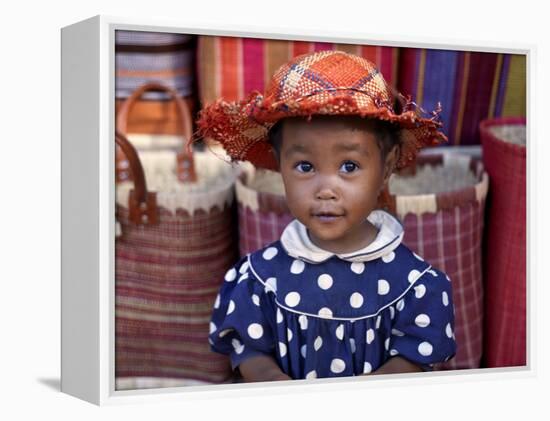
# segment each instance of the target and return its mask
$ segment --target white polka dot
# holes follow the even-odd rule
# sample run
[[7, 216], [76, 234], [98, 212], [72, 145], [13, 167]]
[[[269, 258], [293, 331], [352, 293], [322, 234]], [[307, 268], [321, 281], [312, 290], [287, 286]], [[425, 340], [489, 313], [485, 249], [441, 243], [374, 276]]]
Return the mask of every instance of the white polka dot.
[[390, 341], [390, 337], [389, 337], [385, 340], [384, 344], [386, 351], [389, 350]]
[[282, 357], [286, 356], [287, 352], [287, 347], [283, 342], [279, 342], [279, 352], [281, 357]]
[[214, 345], [214, 341], [213, 343], [212, 339], [208, 338], [208, 341], [210, 345]]
[[250, 337], [254, 339], [258, 339], [262, 337], [264, 332], [263, 333], [263, 328], [260, 324], [256, 323], [253, 323], [248, 326], [247, 332]]
[[429, 356], [432, 354], [433, 350], [433, 346], [428, 342], [423, 342], [419, 344], [418, 348], [418, 352], [423, 356]]
[[390, 285], [387, 280], [381, 279], [379, 280], [378, 281], [378, 294], [381, 295], [386, 295], [389, 293], [390, 289]]
[[450, 338], [454, 337], [453, 336], [453, 334], [452, 329], [450, 324], [449, 322], [446, 326], [446, 335]]
[[318, 351], [321, 347], [323, 343], [322, 339], [319, 335], [315, 340], [314, 343], [314, 347], [315, 351]]
[[415, 323], [418, 327], [422, 327], [422, 328], [426, 327], [430, 325], [430, 319], [428, 315], [426, 314], [419, 314], [415, 319]]
[[372, 371], [372, 365], [368, 362], [364, 362], [364, 366], [363, 371], [364, 374], [371, 373]]
[[279, 308], [277, 308], [277, 315], [276, 319], [277, 323], [281, 323], [283, 320], [283, 316]]
[[339, 340], [342, 340], [344, 336], [344, 325], [342, 324], [340, 324], [337, 328], [335, 332], [336, 336]]
[[432, 269], [431, 268], [428, 272], [434, 277], [437, 277], [438, 276], [436, 272]]
[[318, 313], [318, 316], [322, 318], [332, 318], [333, 314], [333, 313], [329, 308], [325, 307], [323, 308], [321, 308]]
[[214, 306], [215, 309], [218, 309], [220, 305], [220, 294], [218, 294], [215, 301]]
[[225, 329], [223, 330], [218, 333], [218, 337], [221, 338], [228, 334], [229, 333], [233, 330], [235, 329]]
[[315, 370], [310, 371], [308, 374], [307, 374], [305, 378], [308, 379], [313, 379], [317, 378], [317, 374]]
[[368, 329], [366, 333], [366, 342], [367, 344], [371, 344], [374, 341], [375, 337], [375, 333], [373, 329]]
[[265, 285], [266, 290], [275, 292], [276, 294], [277, 290], [277, 282], [276, 278], [272, 277], [271, 277], [266, 280], [266, 287]]
[[424, 259], [415, 253], [413, 252], [414, 257], [421, 261], [424, 261]]
[[382, 257], [383, 262], [388, 263], [392, 262], [393, 261], [395, 257], [395, 253], [393, 251], [383, 256]]
[[293, 336], [293, 335], [292, 331], [288, 328], [287, 329], [287, 341], [290, 342], [292, 340]]
[[248, 279], [249, 275], [249, 273], [247, 272], [243, 274], [239, 277], [238, 282], [239, 283], [241, 283], [243, 280]]
[[289, 292], [285, 297], [285, 303], [290, 307], [294, 307], [299, 304], [301, 298], [299, 293], [297, 292]]
[[300, 350], [300, 352], [303, 358], [306, 358], [307, 352], [307, 345], [303, 345]]
[[297, 260], [294, 260], [291, 266], [290, 271], [293, 274], [299, 274], [303, 272], [305, 267], [305, 263], [301, 260], [295, 259]]
[[408, 275], [408, 279], [409, 283], [411, 283], [415, 282], [418, 278], [420, 274], [421, 273], [417, 270], [413, 269], [413, 271], [412, 269]]
[[302, 330], [306, 330], [308, 326], [308, 321], [307, 316], [303, 315], [300, 315], [298, 319], [298, 321]]
[[362, 306], [364, 301], [364, 299], [362, 295], [360, 293], [356, 292], [352, 294], [350, 298], [350, 305], [354, 308], [358, 308]]
[[425, 295], [426, 289], [425, 285], [421, 284], [418, 284], [420, 285], [414, 287], [415, 293], [415, 297], [419, 299], [423, 297]]
[[226, 315], [227, 313], [227, 315], [231, 314], [234, 310], [235, 308], [235, 304], [233, 300], [232, 301], [231, 299], [228, 307]]
[[396, 305], [396, 307], [398, 311], [402, 311], [404, 308], [405, 302], [404, 304], [404, 299], [400, 299]]
[[451, 280], [448, 275], [445, 275], [447, 280], [450, 282], [451, 282]]
[[277, 248], [273, 247], [269, 247], [263, 252], [262, 257], [266, 260], [270, 260], [274, 258], [277, 254], [278, 252]]
[[404, 333], [397, 329], [392, 329], [391, 333], [396, 336], [400, 336], [400, 337], [404, 336]]
[[399, 354], [399, 352], [395, 349], [391, 349], [390, 351], [390, 355], [393, 356], [395, 356]]
[[237, 339], [233, 339], [231, 342], [234, 349], [237, 354], [241, 354], [244, 350], [244, 345]]
[[209, 329], [209, 333], [211, 334], [215, 332], [217, 328], [215, 324], [212, 322], [210, 322]]
[[248, 270], [249, 266], [249, 265], [248, 261], [245, 261], [241, 266], [239, 270], [240, 273], [243, 274]]
[[379, 329], [381, 324], [381, 316], [380, 314], [377, 318], [376, 323], [376, 329]]
[[356, 346], [355, 339], [351, 338], [350, 338], [350, 344], [351, 352], [354, 353], [356, 352]]
[[328, 274], [323, 274], [318, 277], [318, 284], [321, 289], [325, 290], [329, 289], [332, 285], [333, 281], [332, 277]]
[[448, 306], [449, 304], [449, 299], [448, 295], [446, 291], [443, 291], [442, 296], [442, 301], [444, 306]]
[[353, 262], [351, 265], [351, 269], [354, 273], [359, 274], [363, 273], [363, 272], [365, 268], [365, 264], [361, 262]]
[[334, 359], [333, 359], [330, 366], [330, 370], [334, 373], [337, 374], [341, 373], [345, 370], [346, 366], [344, 361], [342, 359], [336, 358]]
[[252, 300], [253, 302], [256, 306], [260, 306], [260, 298], [257, 294], [253, 294], [252, 296]]
[[235, 268], [231, 268], [225, 275], [225, 280], [228, 282], [234, 281], [236, 279], [237, 273], [236, 269]]
[[395, 316], [395, 308], [392, 306], [389, 307], [390, 313], [390, 319], [393, 320]]

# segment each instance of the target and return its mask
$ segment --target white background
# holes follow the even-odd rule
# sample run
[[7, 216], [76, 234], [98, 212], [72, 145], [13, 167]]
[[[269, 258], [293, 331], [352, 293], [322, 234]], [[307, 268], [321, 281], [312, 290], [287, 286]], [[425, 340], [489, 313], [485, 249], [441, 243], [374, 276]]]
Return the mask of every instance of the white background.
[[[2, 129], [0, 133], [1, 226], [0, 283], [0, 373], [1, 379], [0, 418], [4, 420], [21, 419], [134, 419], [244, 419], [277, 420], [298, 418], [352, 420], [381, 418], [408, 419], [463, 419], [468, 413], [476, 418], [508, 419], [543, 418], [542, 412], [549, 412], [543, 389], [548, 387], [548, 310], [545, 306], [549, 290], [543, 260], [543, 241], [548, 229], [548, 187], [546, 182], [548, 162], [548, 101], [549, 45], [542, 38], [550, 38], [549, 26], [540, 1], [456, 1], [447, 5], [440, 1], [365, 1], [337, 0], [259, 2], [198, 0], [171, 2], [162, 0], [96, 1], [87, 5], [52, 0], [3, 3], [1, 30], [0, 100]], [[451, 377], [437, 385], [403, 381], [401, 386], [382, 385], [378, 388], [337, 388], [326, 393], [263, 394], [259, 396], [170, 403], [129, 405], [99, 408], [59, 392], [60, 343], [60, 28], [98, 14], [203, 22], [255, 25], [260, 32], [263, 25], [289, 32], [294, 28], [314, 29], [323, 34], [323, 28], [356, 33], [358, 38], [366, 38], [372, 34], [438, 43], [456, 41], [466, 45], [468, 41], [531, 44], [537, 47], [533, 85], [530, 179], [531, 194], [530, 211], [531, 222], [530, 261], [532, 294], [535, 322], [533, 333], [536, 375], [511, 379], [502, 376], [456, 381]]]

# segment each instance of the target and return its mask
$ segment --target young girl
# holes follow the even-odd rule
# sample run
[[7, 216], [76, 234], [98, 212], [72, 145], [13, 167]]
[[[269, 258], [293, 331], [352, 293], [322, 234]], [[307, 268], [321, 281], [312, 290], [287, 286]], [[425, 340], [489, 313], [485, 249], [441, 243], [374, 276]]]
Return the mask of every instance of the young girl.
[[393, 97], [385, 81], [372, 63], [360, 57], [337, 51], [324, 51], [297, 57], [276, 72], [264, 96], [254, 91], [247, 100], [236, 103], [219, 101], [204, 109], [198, 122], [202, 134], [219, 140], [233, 160], [249, 160], [258, 167], [279, 170], [283, 178], [288, 206], [295, 218], [285, 229], [279, 240], [243, 258], [228, 271], [213, 309], [209, 340], [213, 351], [228, 354], [233, 368], [239, 368], [244, 381], [260, 381], [410, 372], [429, 370], [434, 363], [446, 361], [455, 354], [454, 321], [450, 279], [403, 245], [403, 227], [393, 216], [377, 208], [378, 198], [393, 170], [414, 161], [418, 148], [445, 140], [436, 117], [424, 118], [407, 103], [399, 113], [393, 111]]

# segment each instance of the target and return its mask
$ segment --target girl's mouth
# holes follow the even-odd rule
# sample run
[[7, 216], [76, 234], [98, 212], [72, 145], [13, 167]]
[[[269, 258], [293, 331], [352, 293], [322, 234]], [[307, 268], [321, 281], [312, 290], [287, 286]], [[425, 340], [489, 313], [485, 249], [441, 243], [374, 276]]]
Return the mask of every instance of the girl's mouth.
[[343, 217], [343, 214], [339, 214], [327, 212], [318, 212], [320, 213], [315, 213], [314, 212], [313, 217], [317, 219], [321, 222], [327, 223], [336, 221], [337, 220], [342, 217]]

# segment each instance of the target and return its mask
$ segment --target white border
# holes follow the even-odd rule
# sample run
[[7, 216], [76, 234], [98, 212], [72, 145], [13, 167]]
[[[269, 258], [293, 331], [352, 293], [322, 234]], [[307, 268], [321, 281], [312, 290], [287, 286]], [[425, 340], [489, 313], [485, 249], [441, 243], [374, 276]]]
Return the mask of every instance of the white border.
[[[422, 37], [392, 37], [391, 41], [376, 35], [329, 31], [325, 28], [311, 30], [244, 25], [219, 24], [150, 19], [98, 16], [70, 27], [77, 27], [91, 21], [98, 21], [99, 61], [96, 65], [99, 77], [99, 90], [96, 94], [99, 101], [99, 120], [97, 124], [99, 156], [97, 186], [99, 190], [97, 216], [99, 220], [99, 233], [90, 232], [91, 236], [97, 236], [99, 245], [98, 319], [91, 319], [88, 326], [83, 325], [81, 329], [91, 335], [99, 329], [98, 338], [91, 338], [97, 341], [99, 348], [88, 350], [87, 359], [97, 357], [99, 366], [98, 378], [81, 378], [82, 387], [97, 385], [97, 393], [83, 393], [64, 381], [69, 374], [66, 369], [62, 376], [62, 391], [97, 404], [148, 403], [152, 402], [200, 400], [214, 397], [261, 396], [268, 388], [271, 395], [304, 392], [322, 392], [354, 388], [368, 389], [375, 387], [400, 385], [405, 377], [409, 386], [419, 384], [443, 384], [484, 380], [530, 378], [536, 376], [535, 363], [532, 353], [535, 343], [531, 335], [533, 327], [530, 273], [531, 249], [527, 255], [527, 367], [468, 370], [351, 378], [300, 380], [285, 382], [236, 384], [114, 391], [114, 158], [113, 154], [114, 132], [114, 31], [118, 29], [213, 35], [242, 36], [278, 39], [295, 39], [344, 43], [461, 50], [521, 54], [527, 54], [527, 79], [528, 159], [527, 242], [529, 246], [531, 224], [530, 213], [532, 202], [530, 198], [531, 146], [532, 125], [530, 104], [532, 100], [531, 79], [534, 73], [535, 44], [519, 44], [492, 42], [468, 41], [466, 46], [463, 41], [455, 39], [437, 39]], [[66, 305], [73, 297], [63, 296], [63, 318], [74, 316]], [[89, 174], [64, 172], [63, 177], [85, 178]], [[73, 340], [69, 332], [62, 330], [62, 342], [66, 344]], [[62, 209], [71, 200], [63, 188]], [[63, 287], [73, 280], [64, 275], [62, 281]], [[83, 358], [65, 353], [63, 358]], [[68, 140], [63, 132], [63, 147]], [[65, 264], [70, 265], [64, 253]], [[66, 227], [65, 216], [61, 224]], [[84, 219], [83, 228], [88, 225]], [[65, 112], [62, 117], [67, 122]]]

